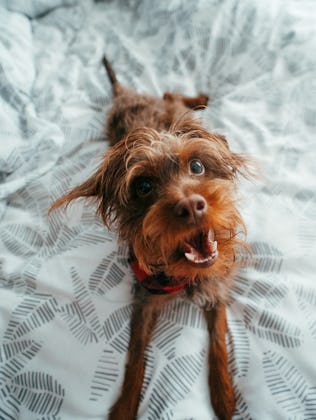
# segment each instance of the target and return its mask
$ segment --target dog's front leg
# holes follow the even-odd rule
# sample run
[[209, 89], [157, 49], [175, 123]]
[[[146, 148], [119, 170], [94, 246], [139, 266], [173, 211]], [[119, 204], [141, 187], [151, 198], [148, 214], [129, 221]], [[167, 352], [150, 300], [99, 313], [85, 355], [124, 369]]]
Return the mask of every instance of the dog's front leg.
[[220, 303], [210, 310], [205, 310], [205, 315], [207, 323], [210, 341], [209, 346], [209, 357], [208, 361], [209, 365], [208, 379], [212, 405], [216, 415], [221, 420], [229, 420], [232, 418], [235, 408], [235, 396], [232, 381], [228, 367], [228, 359], [226, 343], [227, 322], [226, 315], [226, 309], [224, 305]]
[[120, 396], [110, 411], [109, 416], [109, 420], [135, 420], [139, 404], [144, 375], [145, 367], [144, 352], [149, 341], [158, 316], [158, 311], [152, 299], [137, 300], [134, 304], [131, 321], [131, 325], [130, 338], [124, 380]]

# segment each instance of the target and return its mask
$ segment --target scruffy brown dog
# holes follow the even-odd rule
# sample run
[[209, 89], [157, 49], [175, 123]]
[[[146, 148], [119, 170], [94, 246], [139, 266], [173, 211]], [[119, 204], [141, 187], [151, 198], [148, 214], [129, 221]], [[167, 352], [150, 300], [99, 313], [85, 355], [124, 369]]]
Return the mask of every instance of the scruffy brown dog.
[[210, 398], [215, 412], [219, 419], [231, 419], [235, 408], [235, 397], [231, 378], [229, 374], [225, 337], [227, 329], [225, 304], [236, 266], [235, 257], [236, 247], [244, 244], [237, 236], [245, 228], [235, 202], [235, 195], [237, 176], [248, 172], [246, 158], [230, 151], [224, 136], [207, 131], [194, 116], [192, 110], [203, 107], [207, 104], [207, 96], [188, 97], [167, 93], [161, 98], [141, 95], [120, 85], [108, 61], [104, 57], [104, 64], [113, 87], [114, 101], [107, 119], [106, 132], [112, 147], [105, 155], [101, 165], [94, 175], [81, 185], [73, 189], [54, 203], [53, 209], [80, 197], [94, 197], [98, 204], [98, 212], [107, 226], [115, 226], [120, 239], [128, 244], [130, 249], [131, 265], [136, 277], [135, 296], [131, 324], [131, 335], [124, 381], [120, 397], [110, 410], [109, 419], [121, 420], [136, 419], [145, 369], [144, 352], [160, 312], [166, 303], [179, 297], [191, 300], [203, 308], [210, 338], [208, 358]]

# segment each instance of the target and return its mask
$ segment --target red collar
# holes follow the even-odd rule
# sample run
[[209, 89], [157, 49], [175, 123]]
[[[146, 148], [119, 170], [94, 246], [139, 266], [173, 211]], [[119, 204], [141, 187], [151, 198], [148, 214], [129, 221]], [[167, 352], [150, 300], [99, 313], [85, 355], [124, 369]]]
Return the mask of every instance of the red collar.
[[190, 280], [186, 277], [180, 277], [176, 278], [167, 276], [162, 272], [155, 275], [148, 275], [145, 271], [141, 269], [137, 260], [134, 259], [129, 261], [132, 269], [139, 283], [151, 293], [154, 294], [162, 294], [175, 293], [183, 290]]

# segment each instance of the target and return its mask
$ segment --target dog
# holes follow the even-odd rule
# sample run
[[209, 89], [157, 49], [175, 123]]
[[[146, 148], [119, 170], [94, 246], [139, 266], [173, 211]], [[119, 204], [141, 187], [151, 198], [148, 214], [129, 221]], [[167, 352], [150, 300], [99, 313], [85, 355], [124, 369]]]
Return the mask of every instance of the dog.
[[162, 98], [137, 93], [120, 84], [109, 61], [104, 56], [103, 63], [113, 89], [113, 103], [106, 121], [106, 134], [111, 146], [98, 169], [90, 178], [61, 197], [51, 206], [53, 210], [78, 198], [93, 198], [97, 203], [97, 211], [106, 226], [117, 230], [119, 239], [128, 245], [130, 254], [130, 264], [135, 276], [135, 289], [131, 323], [131, 331], [125, 375], [120, 396], [110, 410], [109, 420], [135, 419], [137, 415], [145, 369], [144, 353], [158, 318], [166, 303], [178, 298], [189, 299], [201, 307], [204, 313], [209, 337], [208, 364], [208, 380], [211, 402], [215, 413], [220, 420], [231, 420], [236, 404], [233, 383], [229, 372], [226, 342], [227, 323], [225, 306], [237, 267], [236, 254], [239, 246], [245, 246], [245, 226], [236, 204], [236, 191], [240, 175], [247, 177], [249, 173], [249, 159], [243, 155], [232, 152], [225, 137], [207, 130], [193, 112], [197, 109], [206, 108], [208, 97], [202, 94], [192, 97], [166, 92]]

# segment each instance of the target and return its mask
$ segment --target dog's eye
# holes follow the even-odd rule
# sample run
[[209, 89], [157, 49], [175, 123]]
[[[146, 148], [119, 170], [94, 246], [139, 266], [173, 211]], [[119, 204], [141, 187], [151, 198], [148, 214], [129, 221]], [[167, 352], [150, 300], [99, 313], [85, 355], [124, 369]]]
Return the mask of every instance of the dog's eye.
[[135, 185], [136, 192], [139, 197], [145, 197], [149, 195], [152, 192], [153, 188], [153, 182], [151, 179], [145, 178], [140, 178], [136, 180]]
[[200, 175], [204, 174], [205, 170], [205, 169], [202, 163], [199, 159], [193, 159], [189, 162], [190, 172], [191, 174], [196, 175]]

